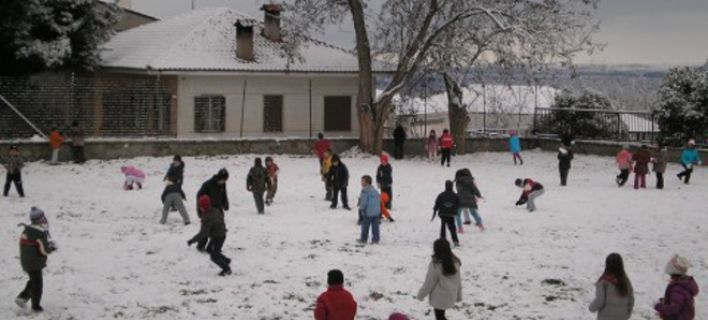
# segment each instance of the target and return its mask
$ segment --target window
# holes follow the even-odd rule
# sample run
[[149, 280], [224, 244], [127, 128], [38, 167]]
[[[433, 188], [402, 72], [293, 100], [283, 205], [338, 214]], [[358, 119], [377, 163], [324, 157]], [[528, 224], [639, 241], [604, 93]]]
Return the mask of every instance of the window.
[[104, 91], [102, 97], [103, 110], [101, 130], [103, 134], [112, 135], [142, 135], [163, 134], [169, 132], [170, 126], [170, 93], [162, 90], [156, 92], [152, 88], [135, 87], [129, 88]]
[[324, 112], [325, 116], [324, 123], [324, 127], [325, 131], [351, 131], [351, 96], [324, 96]]
[[214, 95], [202, 96], [195, 97], [195, 116], [194, 114], [195, 124], [194, 128], [195, 132], [223, 132], [225, 128], [225, 100], [224, 96]]
[[263, 114], [263, 132], [282, 132], [283, 130], [282, 120], [283, 116], [283, 95], [265, 95], [263, 101], [264, 105]]

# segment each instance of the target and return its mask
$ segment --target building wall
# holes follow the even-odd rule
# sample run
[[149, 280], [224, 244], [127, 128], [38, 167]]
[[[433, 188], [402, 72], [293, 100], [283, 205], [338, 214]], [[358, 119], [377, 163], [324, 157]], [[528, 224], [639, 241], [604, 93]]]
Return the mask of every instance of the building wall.
[[[230, 137], [238, 136], [253, 137], [266, 135], [270, 137], [308, 137], [324, 130], [324, 96], [351, 96], [351, 132], [325, 132], [330, 136], [354, 137], [358, 135], [359, 128], [357, 114], [354, 106], [358, 85], [356, 76], [327, 75], [321, 76], [284, 75], [232, 76], [203, 76], [181, 75], [179, 79], [177, 135], [181, 137], [212, 135]], [[204, 134], [194, 132], [194, 98], [201, 95], [223, 95], [226, 101], [225, 132]], [[263, 95], [283, 95], [283, 133], [263, 132]], [[311, 80], [312, 104], [310, 110], [310, 82]], [[246, 93], [244, 99], [244, 84]]]

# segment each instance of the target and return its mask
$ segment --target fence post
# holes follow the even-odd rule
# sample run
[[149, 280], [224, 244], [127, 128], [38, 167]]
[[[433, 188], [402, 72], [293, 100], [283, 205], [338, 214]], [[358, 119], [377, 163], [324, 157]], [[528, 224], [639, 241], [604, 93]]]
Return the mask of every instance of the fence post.
[[622, 140], [621, 131], [621, 113], [618, 112], [617, 115], [617, 139], [618, 141]]

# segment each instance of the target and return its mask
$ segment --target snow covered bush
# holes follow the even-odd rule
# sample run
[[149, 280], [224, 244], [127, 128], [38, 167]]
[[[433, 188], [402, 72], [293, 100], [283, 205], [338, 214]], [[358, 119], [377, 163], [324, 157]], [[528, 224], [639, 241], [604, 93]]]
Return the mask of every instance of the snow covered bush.
[[99, 48], [112, 34], [119, 10], [114, 4], [91, 0], [5, 0], [0, 3], [0, 59], [5, 62], [0, 68], [0, 74], [25, 73], [39, 72], [49, 69], [56, 69], [64, 67], [74, 67], [89, 71], [99, 64]]
[[671, 69], [665, 77], [658, 93], [658, 99], [654, 109], [654, 114], [660, 127], [660, 139], [668, 144], [679, 145], [688, 138], [696, 138], [702, 142], [708, 135], [708, 73], [707, 66], [700, 68], [683, 67]]
[[[623, 124], [619, 123], [619, 118], [612, 112], [613, 108], [609, 98], [601, 94], [587, 90], [578, 95], [574, 94], [568, 90], [564, 90], [557, 94], [551, 107], [557, 109], [568, 109], [568, 111], [562, 110], [553, 110], [550, 116], [543, 119], [540, 123], [543, 132], [561, 133], [566, 128], [572, 128], [573, 132], [578, 136], [590, 138], [616, 138], [618, 133], [618, 128], [624, 132], [626, 131]], [[581, 111], [584, 109], [588, 111]]]

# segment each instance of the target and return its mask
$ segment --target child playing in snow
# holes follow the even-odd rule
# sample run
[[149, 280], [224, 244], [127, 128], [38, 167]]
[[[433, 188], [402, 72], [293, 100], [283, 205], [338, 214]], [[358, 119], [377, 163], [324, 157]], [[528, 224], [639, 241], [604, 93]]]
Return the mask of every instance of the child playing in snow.
[[531, 212], [535, 211], [535, 199], [541, 196], [545, 192], [543, 187], [540, 183], [536, 182], [529, 178], [523, 179], [517, 178], [515, 181], [515, 185], [520, 188], [522, 188], [522, 193], [519, 199], [515, 205], [518, 206], [525, 204], [527, 205], [527, 210]]
[[185, 164], [182, 160], [181, 155], [175, 155], [172, 162], [171, 162], [167, 172], [163, 180], [163, 181], [167, 181], [170, 176], [176, 179], [172, 182], [181, 186], [183, 184], [183, 180]]
[[166, 186], [161, 197], [163, 205], [162, 217], [160, 221], [161, 224], [165, 224], [167, 219], [168, 214], [171, 208], [175, 208], [179, 211], [185, 225], [189, 225], [190, 221], [186, 210], [183, 201], [186, 201], [186, 196], [182, 189], [181, 185], [176, 182], [180, 179], [176, 176], [168, 176], [166, 179]]
[[267, 173], [265, 167], [263, 167], [261, 158], [257, 157], [254, 161], [254, 166], [250, 170], [247, 177], [247, 190], [252, 192], [255, 202], [256, 207], [259, 214], [264, 214], [264, 194], [269, 184]]
[[634, 184], [634, 189], [646, 188], [646, 176], [649, 172], [649, 163], [651, 160], [651, 154], [648, 149], [647, 145], [642, 145], [640, 149], [633, 155], [632, 159], [634, 162], [634, 171], [635, 175]]
[[426, 148], [428, 156], [428, 160], [434, 160], [437, 154], [438, 150], [438, 142], [435, 130], [431, 130], [426, 143]]
[[680, 161], [685, 170], [680, 173], [676, 175], [680, 180], [683, 179], [685, 184], [689, 184], [694, 165], [701, 165], [702, 162], [697, 149], [695, 147], [695, 139], [690, 139], [687, 144], [687, 146], [682, 152]]
[[569, 147], [563, 146], [559, 148], [559, 152], [557, 157], [559, 161], [559, 169], [561, 186], [566, 186], [568, 174], [571, 167], [571, 162], [573, 159], [573, 155], [572, 151]]
[[589, 311], [598, 313], [597, 318], [601, 320], [622, 319], [630, 319], [634, 305], [634, 292], [630, 281], [624, 269], [622, 257], [616, 253], [612, 253], [606, 257], [605, 270], [595, 285], [595, 298], [589, 306]]
[[458, 233], [465, 233], [462, 224], [462, 214], [465, 213], [465, 219], [464, 224], [471, 224], [470, 214], [474, 218], [475, 224], [481, 231], [485, 230], [482, 220], [478, 213], [478, 209], [477, 200], [482, 197], [480, 192], [475, 183], [472, 175], [469, 169], [466, 168], [456, 171], [455, 184], [459, 201], [459, 206], [456, 218], [458, 229]]
[[9, 194], [11, 183], [14, 183], [16, 189], [20, 197], [24, 197], [24, 193], [21, 176], [21, 171], [23, 167], [24, 163], [22, 157], [21, 159], [19, 148], [16, 146], [11, 146], [8, 151], [8, 158], [2, 163], [6, 170], [6, 178], [4, 187], [3, 194], [6, 198]]
[[386, 209], [391, 209], [392, 195], [392, 168], [389, 162], [389, 156], [383, 153], [380, 157], [380, 164], [377, 169], [376, 180], [378, 186], [382, 193], [388, 194], [389, 200], [386, 204]]
[[331, 150], [327, 149], [324, 154], [321, 165], [321, 178], [325, 185], [326, 192], [325, 201], [332, 201], [332, 196], [333, 188], [331, 182], [329, 178], [329, 174], [332, 167], [332, 157], [333, 155]]
[[380, 242], [379, 221], [381, 214], [380, 207], [381, 209], [380, 195], [372, 185], [372, 178], [367, 175], [361, 177], [361, 186], [362, 188], [359, 199], [359, 212], [361, 220], [361, 231], [359, 241], [357, 242], [365, 244], [368, 240], [369, 231], [371, 228], [372, 236], [372, 244], [376, 244]]
[[385, 192], [381, 192], [381, 197], [380, 195], [381, 201], [381, 215], [386, 218], [390, 222], [395, 222], [395, 221], [392, 217], [389, 210], [386, 208], [386, 204], [390, 201], [389, 195]]
[[514, 163], [516, 166], [517, 162], [517, 158], [521, 166], [522, 164], [523, 166], [523, 159], [522, 159], [520, 154], [521, 150], [521, 143], [519, 138], [515, 130], [509, 130], [509, 134], [510, 136], [509, 140], [510, 150], [513, 156]]
[[51, 146], [52, 154], [50, 164], [53, 165], [57, 165], [58, 163], [59, 151], [61, 146], [65, 139], [65, 138], [56, 128], [52, 128], [49, 138], [50, 148]]
[[632, 160], [633, 156], [629, 149], [629, 145], [623, 145], [621, 149], [616, 156], [616, 162], [620, 170], [620, 174], [616, 176], [616, 182], [620, 187], [624, 185], [627, 181], [629, 176], [630, 171], [632, 168]]
[[697, 284], [693, 277], [687, 275], [688, 268], [692, 266], [689, 260], [684, 257], [675, 254], [669, 261], [665, 268], [665, 273], [669, 275], [671, 279], [665, 291], [665, 295], [656, 303], [654, 307], [661, 319], [684, 319], [689, 320], [695, 318], [695, 297], [698, 293], [699, 289]]
[[145, 180], [146, 176], [144, 172], [133, 166], [121, 166], [121, 172], [125, 175], [124, 190], [133, 190], [133, 184], [137, 185], [138, 189], [142, 189], [142, 186]]
[[198, 206], [201, 213], [201, 225], [199, 233], [186, 242], [190, 246], [194, 243], [202, 242], [208, 239], [209, 243], [207, 250], [210, 254], [211, 261], [218, 265], [222, 270], [218, 276], [223, 276], [230, 275], [232, 272], [230, 267], [231, 259], [222, 254], [222, 249], [225, 239], [227, 231], [224, 220], [224, 212], [220, 209], [212, 206], [209, 196], [203, 195], [198, 200]]
[[32, 304], [32, 310], [36, 312], [42, 312], [41, 301], [43, 290], [43, 284], [42, 271], [46, 266], [47, 256], [57, 249], [49, 234], [47, 220], [43, 211], [33, 206], [30, 212], [30, 225], [20, 224], [25, 227], [20, 239], [20, 259], [23, 270], [29, 275], [29, 279], [23, 291], [16, 297], [15, 301], [18, 306], [25, 307], [26, 303], [31, 300]]
[[344, 209], [351, 210], [348, 204], [347, 190], [349, 178], [349, 173], [347, 167], [341, 160], [339, 155], [332, 155], [332, 166], [329, 171], [328, 178], [333, 191], [330, 209], [336, 209], [338, 205], [338, 198], [341, 193], [341, 199]]
[[441, 166], [444, 166], [447, 161], [447, 167], [450, 167], [451, 154], [453, 146], [454, 146], [454, 142], [453, 138], [449, 132], [448, 129], [444, 129], [442, 134], [439, 140], [439, 145], [441, 153]]
[[437, 196], [433, 210], [431, 221], [435, 218], [436, 214], [440, 217], [441, 223], [440, 236], [441, 240], [446, 238], [446, 227], [449, 229], [454, 245], [459, 247], [459, 242], [455, 228], [455, 218], [458, 214], [459, 205], [460, 201], [458, 195], [453, 190], [453, 182], [448, 179], [445, 183], [445, 191], [441, 193]]
[[278, 185], [278, 180], [279, 168], [270, 156], [265, 158], [267, 175], [269, 182], [267, 188], [265, 204], [268, 205], [272, 204], [275, 195], [277, 191]]
[[667, 153], [668, 151], [666, 146], [660, 146], [658, 151], [655, 155], [652, 160], [653, 166], [653, 171], [655, 172], [657, 181], [656, 186], [657, 189], [663, 189], [664, 185], [663, 174], [665, 173], [667, 165]]

